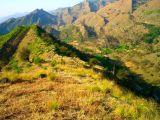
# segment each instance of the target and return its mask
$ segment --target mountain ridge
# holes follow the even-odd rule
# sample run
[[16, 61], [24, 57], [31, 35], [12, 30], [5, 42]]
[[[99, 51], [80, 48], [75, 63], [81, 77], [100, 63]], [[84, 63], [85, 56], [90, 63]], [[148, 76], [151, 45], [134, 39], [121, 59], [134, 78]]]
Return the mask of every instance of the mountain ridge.
[[15, 28], [17, 26], [25, 25], [27, 26], [33, 24], [40, 25], [42, 27], [48, 25], [52, 25], [57, 24], [57, 17], [53, 15], [50, 14], [42, 9], [37, 9], [27, 15], [23, 17], [18, 18], [14, 18], [7, 20], [7, 21], [0, 24], [0, 34], [4, 34], [9, 32]]
[[[42, 27], [50, 26], [54, 27], [55, 26], [59, 26], [64, 25], [71, 24], [76, 21], [79, 17], [91, 12], [96, 12], [101, 9], [107, 5], [107, 6], [115, 2], [117, 3], [122, 0], [86, 0], [72, 7], [62, 8], [60, 8], [51, 12], [50, 13], [45, 11], [42, 9], [38, 10], [38, 9], [33, 11], [25, 16], [24, 17], [16, 18], [16, 20], [11, 19], [13, 20], [9, 22], [8, 21], [8, 20], [0, 24], [0, 34], [4, 34], [10, 32], [14, 28], [19, 25], [25, 25], [38, 24]], [[132, 9], [136, 10], [136, 6], [137, 7], [143, 4], [144, 4], [150, 0], [130, 0], [126, 2], [129, 3], [125, 6], [130, 6], [129, 10], [131, 13]], [[3, 28], [3, 32], [2, 30]], [[132, 8], [133, 7], [135, 8]]]

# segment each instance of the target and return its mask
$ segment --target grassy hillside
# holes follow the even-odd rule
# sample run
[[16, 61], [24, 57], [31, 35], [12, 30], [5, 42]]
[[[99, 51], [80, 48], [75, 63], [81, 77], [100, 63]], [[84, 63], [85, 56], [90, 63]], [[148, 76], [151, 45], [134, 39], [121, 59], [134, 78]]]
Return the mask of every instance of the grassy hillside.
[[23, 31], [23, 27], [18, 27], [11, 32], [5, 35], [1, 36], [0, 37], [0, 49], [2, 49], [3, 45], [8, 41], [11, 39], [15, 38], [15, 36], [17, 36], [22, 29]]
[[16, 28], [11, 32], [5, 35], [1, 36], [0, 37], [0, 68], [2, 67], [10, 61], [10, 59], [17, 49], [17, 47], [23, 38], [26, 34], [29, 28], [27, 27], [18, 27]]
[[128, 70], [120, 61], [116, 61], [96, 54], [92, 55], [79, 50], [70, 45], [55, 39], [55, 38], [48, 34], [40, 28], [36, 26], [31, 26], [26, 34], [21, 38], [20, 42], [17, 46], [17, 48], [9, 62], [5, 67], [3, 67], [0, 73], [0, 104], [1, 102], [0, 111], [0, 119], [51, 119], [112, 119], [116, 120], [131, 119], [160, 119], [158, 107], [160, 105], [155, 101], [159, 88], [145, 82], [140, 77], [138, 80], [134, 79], [137, 75]]
[[[158, 92], [160, 80], [159, 71], [159, 60], [160, 62], [159, 53], [160, 55], [159, 46], [159, 40], [160, 36], [159, 29], [160, 31], [158, 20], [158, 16], [157, 12], [150, 12], [149, 14], [145, 14], [144, 11], [151, 11], [153, 10], [158, 11], [159, 1], [153, 0], [143, 5], [136, 9], [136, 11], [132, 14], [128, 11], [131, 10], [127, 7], [122, 7], [129, 3], [123, 1], [125, 0], [121, 0], [121, 1], [111, 4], [99, 10], [97, 13], [104, 17], [108, 18], [108, 22], [103, 28], [103, 32], [98, 35], [98, 40], [96, 37], [94, 40], [90, 39], [86, 39], [87, 42], [85, 42], [76, 47], [83, 50], [87, 49], [92, 50], [88, 52], [94, 54], [95, 52], [104, 56], [106, 56], [115, 60], [123, 62], [128, 69], [132, 72], [137, 74], [140, 77], [136, 78], [131, 77], [127, 78], [130, 81], [135, 80], [142, 80], [154, 86], [157, 86], [156, 91]], [[116, 76], [121, 79], [124, 79], [126, 73], [125, 70], [119, 70]], [[96, 29], [95, 24], [87, 24]], [[134, 86], [132, 82], [127, 82], [126, 85], [132, 84]], [[144, 92], [148, 92], [149, 89], [144, 89]], [[139, 89], [139, 86], [132, 89]], [[121, 83], [122, 85], [125, 83]], [[98, 21], [99, 19], [95, 20]]]

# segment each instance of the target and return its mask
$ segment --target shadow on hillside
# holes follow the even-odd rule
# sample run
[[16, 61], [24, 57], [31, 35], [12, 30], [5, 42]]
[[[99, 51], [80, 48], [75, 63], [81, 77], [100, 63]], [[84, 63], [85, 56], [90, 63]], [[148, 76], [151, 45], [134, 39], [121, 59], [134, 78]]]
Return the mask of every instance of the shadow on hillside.
[[[134, 73], [127, 68], [121, 61], [115, 60], [110, 59], [110, 58], [98, 55], [93, 55], [83, 52], [68, 44], [56, 39], [51, 35], [46, 34], [46, 32], [40, 28], [38, 26], [37, 33], [42, 39], [45, 38], [52, 38], [52, 40], [51, 41], [46, 39], [43, 41], [46, 42], [49, 44], [54, 44], [55, 48], [55, 51], [59, 54], [63, 56], [73, 57], [77, 57], [82, 60], [86, 62], [92, 67], [96, 65], [99, 65], [103, 67], [105, 71], [101, 71], [105, 77], [111, 80], [114, 80], [117, 84], [123, 88], [127, 89], [134, 93], [135, 95], [148, 99], [153, 99], [158, 102], [160, 103], [160, 87], [154, 86], [150, 84], [143, 80], [143, 77], [139, 75]], [[4, 45], [2, 49], [0, 49], [0, 60], [5, 62], [6, 65], [15, 52], [19, 44], [27, 32], [28, 30], [27, 28], [25, 31], [21, 31], [18, 36], [12, 38]], [[99, 71], [97, 70], [96, 70], [97, 72]]]
[[21, 30], [20, 32], [16, 34], [6, 42], [0, 50], [0, 62], [2, 62], [0, 65], [0, 69], [1, 71], [1, 67], [2, 67], [8, 64], [10, 60], [16, 51], [18, 47], [18, 46], [23, 38], [24, 38], [29, 29], [24, 29], [26, 30]]
[[119, 85], [123, 88], [128, 90], [132, 92], [136, 95], [147, 99], [153, 99], [159, 103], [160, 103], [160, 88], [156, 86], [154, 86], [144, 81], [142, 76], [134, 73], [129, 70], [124, 64], [123, 62], [117, 60], [113, 60], [107, 57], [92, 55], [81, 51], [70, 45], [59, 40], [56, 40], [53, 36], [49, 36], [53, 38], [53, 43], [55, 46], [55, 50], [59, 55], [71, 57], [77, 57], [84, 61], [89, 63], [92, 66], [96, 65], [96, 64], [101, 66], [105, 68], [106, 69], [102, 72], [105, 77], [111, 80], [113, 80]]

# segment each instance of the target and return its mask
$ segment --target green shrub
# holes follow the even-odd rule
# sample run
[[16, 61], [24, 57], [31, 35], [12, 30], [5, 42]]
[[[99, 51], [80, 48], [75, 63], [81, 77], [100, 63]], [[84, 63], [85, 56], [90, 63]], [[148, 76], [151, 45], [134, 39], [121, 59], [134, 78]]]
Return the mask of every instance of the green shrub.
[[100, 63], [96, 58], [90, 58], [88, 64], [91, 66], [96, 65]]
[[51, 63], [51, 66], [54, 67], [57, 65], [57, 61], [55, 60], [54, 59]]
[[6, 68], [8, 70], [13, 70], [17, 73], [19, 73], [23, 70], [19, 67], [18, 66], [18, 62], [15, 60], [11, 60], [11, 62], [9, 64]]
[[144, 42], [149, 44], [153, 43], [155, 38], [157, 38], [160, 34], [160, 27], [156, 27], [153, 25], [148, 24], [144, 24], [146, 28], [150, 29], [149, 30], [149, 33], [145, 34], [144, 37]]
[[115, 50], [118, 52], [122, 52], [129, 49], [129, 46], [125, 44], [120, 44]]
[[53, 101], [49, 103], [49, 106], [50, 110], [56, 110], [60, 107], [59, 106], [58, 102], [54, 101]]
[[64, 42], [68, 43], [72, 41], [72, 39], [68, 38], [67, 38], [63, 40]]
[[108, 48], [104, 48], [100, 49], [103, 55], [104, 54], [110, 54], [114, 51], [112, 49]]
[[39, 57], [35, 57], [33, 60], [33, 63], [39, 65], [41, 64], [43, 60]]
[[26, 66], [28, 68], [29, 68], [33, 65], [31, 63], [27, 63]]
[[50, 81], [54, 81], [56, 78], [57, 77], [56, 74], [52, 73], [50, 73], [49, 75], [48, 73], [48, 78]]
[[95, 58], [99, 61], [103, 61], [104, 60], [104, 56], [98, 55], [96, 55]]
[[92, 52], [94, 52], [92, 50], [88, 48], [84, 48], [83, 51], [87, 53]]
[[91, 89], [92, 92], [100, 92], [101, 90], [102, 89], [98, 86], [93, 86]]

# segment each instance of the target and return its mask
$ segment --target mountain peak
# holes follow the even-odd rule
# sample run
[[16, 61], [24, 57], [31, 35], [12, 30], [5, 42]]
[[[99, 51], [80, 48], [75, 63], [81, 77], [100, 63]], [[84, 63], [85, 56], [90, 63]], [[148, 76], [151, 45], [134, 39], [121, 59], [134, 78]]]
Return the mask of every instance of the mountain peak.
[[36, 13], [43, 12], [47, 12], [45, 10], [41, 9], [36, 9], [31, 13]]

